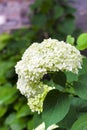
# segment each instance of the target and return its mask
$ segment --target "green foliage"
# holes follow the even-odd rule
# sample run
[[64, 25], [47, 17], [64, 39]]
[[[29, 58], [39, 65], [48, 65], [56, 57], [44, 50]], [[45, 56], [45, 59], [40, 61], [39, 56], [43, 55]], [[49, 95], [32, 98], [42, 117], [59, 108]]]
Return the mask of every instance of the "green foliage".
[[32, 11], [33, 11], [33, 14], [31, 18], [31, 29], [29, 33], [31, 34], [32, 32], [31, 40], [34, 41], [41, 41], [45, 38], [52, 37], [52, 38], [56, 38], [60, 40], [64, 40], [67, 35], [69, 34], [73, 35], [76, 31], [75, 25], [75, 21], [74, 14], [76, 10], [72, 7], [69, 5], [68, 4], [68, 0], [64, 1], [66, 0], [60, 0], [62, 1], [56, 0], [37, 0], [30, 6]]
[[20, 110], [18, 111], [17, 116], [18, 118], [23, 117], [25, 117], [27, 115], [32, 115], [32, 113], [27, 104], [23, 106], [22, 106]]
[[70, 103], [70, 99], [68, 95], [66, 94], [64, 94], [60, 92], [57, 90], [53, 90], [51, 91], [50, 91], [46, 97], [46, 99], [45, 99], [43, 108], [44, 108], [43, 112], [42, 117], [46, 124], [46, 127], [51, 126], [49, 125], [54, 124], [58, 122], [63, 119], [68, 112], [69, 111]]
[[87, 33], [84, 33], [80, 35], [77, 40], [77, 47], [76, 45], [77, 49], [82, 50], [87, 49]]
[[76, 46], [79, 50], [82, 50], [87, 48], [86, 40], [87, 34], [83, 34], [78, 37], [77, 42], [77, 46], [76, 44], [73, 37], [69, 35], [74, 34], [75, 31], [74, 16], [75, 9], [69, 6], [67, 2], [67, 0], [60, 0], [62, 1], [54, 0], [36, 0], [36, 1], [31, 7], [33, 14], [31, 21], [32, 25], [31, 25], [30, 29], [21, 29], [12, 33], [12, 35], [6, 34], [4, 34], [0, 35], [0, 130], [31, 130], [37, 126], [44, 121], [46, 123], [46, 127], [54, 123], [58, 124], [59, 126], [58, 130], [78, 130], [82, 129], [86, 130], [87, 126], [87, 71], [87, 58], [85, 57], [84, 56], [83, 61], [82, 68], [77, 75], [70, 72], [61, 72], [53, 74], [49, 74], [51, 75], [51, 79], [50, 81], [46, 80], [44, 82], [48, 83], [46, 84], [51, 84], [51, 86], [55, 86], [56, 89], [51, 91], [48, 93], [44, 102], [44, 111], [39, 115], [36, 113], [32, 113], [27, 105], [27, 102], [25, 97], [20, 94], [16, 87], [17, 77], [15, 73], [15, 69], [14, 67], [16, 63], [21, 57], [24, 51], [33, 41], [37, 42], [38, 41], [42, 41], [43, 38], [47, 38], [50, 37], [65, 40], [66, 35], [69, 34], [66, 41], [71, 44]]
[[72, 130], [83, 130], [81, 129], [86, 130], [87, 128], [87, 113], [83, 115], [73, 124], [73, 125], [71, 129]]
[[[11, 103], [15, 100], [17, 96], [16, 93], [17, 93], [17, 89], [14, 87], [12, 87], [7, 84], [5, 85], [7, 86], [4, 86], [0, 87], [0, 105], [7, 105]], [[10, 90], [10, 91], [9, 92], [9, 90]], [[6, 95], [6, 96], [5, 97], [5, 95]], [[15, 95], [16, 95], [16, 96], [15, 96]]]
[[27, 120], [25, 119], [19, 118], [19, 120], [16, 116], [16, 113], [12, 113], [6, 118], [5, 123], [5, 125], [11, 126], [9, 127], [13, 130], [19, 129], [17, 130], [23, 130], [21, 129], [25, 128], [25, 124]]
[[[87, 58], [83, 56], [83, 60], [82, 69], [78, 71], [80, 72], [78, 74], [74, 74], [71, 72], [61, 72], [61, 71], [53, 73], [48, 73], [48, 77], [51, 79], [47, 78], [42, 81], [54, 87], [55, 85], [55, 90], [51, 90], [47, 95], [45, 99], [43, 107], [43, 111], [42, 113], [38, 115], [37, 113], [32, 113], [27, 104], [26, 98], [20, 94], [18, 90], [16, 88], [17, 75], [15, 73], [14, 66], [19, 59], [20, 59], [23, 52], [30, 44], [30, 42], [26, 44], [29, 35], [28, 34], [26, 29], [22, 29], [21, 31], [15, 32], [10, 36], [11, 35], [6, 35], [6, 39], [4, 40], [3, 35], [1, 35], [2, 39], [0, 40], [2, 40], [1, 45], [4, 41], [5, 43], [5, 44], [0, 51], [0, 103], [0, 129], [3, 130], [13, 130], [17, 129], [19, 130], [23, 130], [27, 129], [28, 130], [32, 130], [37, 127], [37, 126], [43, 122], [45, 122], [46, 128], [55, 123], [60, 127], [56, 129], [61, 130], [67, 130], [72, 129], [70, 130], [86, 129], [86, 123], [87, 117], [85, 116], [87, 112], [87, 62]], [[71, 44], [75, 45], [74, 39], [72, 36], [68, 36], [67, 41]], [[22, 37], [18, 37], [22, 35], [24, 35]], [[78, 125], [81, 124], [80, 126]]]
[[74, 83], [74, 87], [76, 95], [77, 95], [82, 98], [82, 99], [87, 100], [87, 75], [81, 75], [78, 80], [78, 81]]
[[7, 41], [9, 41], [12, 37], [10, 35], [6, 34], [2, 35], [0, 35], [0, 50], [2, 50], [6, 45]]
[[59, 72], [53, 74], [52, 78], [54, 83], [62, 86], [65, 86], [66, 82], [66, 76], [63, 72], [59, 71]]
[[30, 117], [30, 120], [33, 115], [30, 110], [28, 106], [27, 107], [27, 102], [25, 98], [22, 96], [20, 94], [16, 87], [17, 75], [15, 73], [15, 69], [14, 67], [16, 63], [21, 57], [21, 55], [26, 48], [31, 44], [29, 43], [26, 44], [27, 39], [27, 35], [25, 39], [25, 33], [26, 35], [27, 31], [26, 29], [22, 29], [21, 31], [15, 32], [11, 35], [7, 34], [4, 34], [0, 35], [0, 130], [18, 130], [22, 130], [26, 128], [27, 130], [27, 123]]
[[70, 35], [68, 35], [66, 39], [66, 42], [72, 45], [74, 45], [75, 39], [75, 38]]
[[63, 15], [64, 11], [63, 7], [56, 5], [54, 8], [54, 19], [58, 19], [59, 17]]
[[[87, 129], [87, 109], [87, 66], [87, 58], [83, 56], [83, 58], [82, 69], [80, 69], [78, 74], [74, 74], [71, 72], [64, 72], [48, 73], [48, 77], [50, 77], [50, 80], [49, 78], [44, 81], [45, 83], [50, 85], [55, 86], [55, 90], [51, 90], [47, 95], [45, 99], [43, 107], [43, 111], [41, 115], [40, 119], [37, 118], [38, 125], [39, 124], [40, 124], [39, 120], [40, 120], [44, 121], [46, 126], [46, 128], [55, 123], [59, 126], [58, 130], [72, 130]], [[74, 47], [75, 45], [76, 47], [75, 40], [73, 37], [69, 36], [67, 40], [68, 40], [71, 45], [73, 43]]]
[[[33, 128], [33, 124], [35, 124], [35, 119], [37, 121], [36, 125], [40, 124], [38, 122], [39, 119], [34, 117], [27, 105], [26, 106], [27, 102], [25, 98], [26, 97], [21, 96], [19, 92], [16, 88], [17, 75], [15, 73], [14, 67], [16, 63], [21, 57], [21, 56], [26, 48], [33, 42], [40, 41], [44, 38], [46, 38], [50, 36], [54, 38], [56, 38], [63, 39], [68, 33], [72, 34], [74, 30], [75, 27], [73, 13], [74, 15], [75, 10], [71, 7], [63, 0], [61, 2], [52, 0], [36, 0], [36, 2], [32, 5], [31, 6], [31, 10], [33, 11], [33, 15], [31, 19], [32, 26], [28, 29], [29, 28], [24, 29], [24, 28], [17, 31], [14, 31], [12, 35], [6, 34], [4, 34], [0, 35], [0, 129], [3, 130], [11, 130], [9, 129], [16, 130], [14, 129], [21, 130], [25, 129], [32, 130]], [[50, 82], [51, 83], [53, 82], [53, 86], [55, 81], [56, 87], [59, 90], [63, 89], [61, 86], [61, 80], [59, 80], [60, 84], [58, 86], [56, 82], [55, 77], [53, 79], [54, 81]], [[68, 29], [67, 22], [69, 21], [70, 26], [72, 23], [72, 28]], [[60, 75], [63, 80], [63, 73], [62, 75], [60, 73], [59, 77]], [[64, 27], [68, 32], [63, 30]], [[63, 82], [65, 80], [65, 76], [64, 78]]]

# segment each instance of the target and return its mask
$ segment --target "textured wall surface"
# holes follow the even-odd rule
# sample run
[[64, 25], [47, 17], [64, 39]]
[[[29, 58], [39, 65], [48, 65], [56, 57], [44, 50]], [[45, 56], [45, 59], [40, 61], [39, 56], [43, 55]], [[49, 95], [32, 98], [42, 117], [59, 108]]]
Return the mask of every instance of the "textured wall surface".
[[23, 26], [29, 25], [29, 21], [28, 17], [30, 12], [29, 11], [29, 4], [33, 2], [33, 0], [2, 0], [2, 1], [0, 0], [0, 33], [4, 32], [5, 31], [10, 31], [8, 30], [19, 28]]
[[84, 30], [84, 32], [87, 32], [87, 0], [68, 0], [73, 2], [71, 2], [72, 4], [77, 10], [76, 15], [75, 13], [76, 19], [76, 23], [77, 27], [78, 27]]
[[[28, 16], [30, 15], [29, 6], [30, 3], [34, 2], [34, 0], [0, 0], [0, 33], [5, 32], [3, 31], [8, 31], [12, 29], [20, 28], [20, 27], [29, 25], [29, 21]], [[73, 7], [74, 6], [77, 10], [77, 11], [75, 15], [76, 17], [76, 26], [83, 29], [86, 33], [87, 31], [87, 0], [69, 0], [69, 1]]]

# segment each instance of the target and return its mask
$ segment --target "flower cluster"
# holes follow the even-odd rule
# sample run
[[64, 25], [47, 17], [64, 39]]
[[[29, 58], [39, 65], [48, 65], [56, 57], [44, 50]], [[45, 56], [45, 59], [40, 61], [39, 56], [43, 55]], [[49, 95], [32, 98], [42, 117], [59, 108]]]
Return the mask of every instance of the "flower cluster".
[[32, 111], [38, 111], [38, 113], [42, 112], [43, 104], [44, 99], [46, 95], [49, 91], [55, 87], [48, 86], [41, 81], [41, 80], [46, 73], [47, 75], [47, 72], [57, 72], [61, 70], [62, 71], [70, 71], [74, 73], [78, 73], [78, 68], [81, 68], [82, 56], [81, 56], [79, 51], [73, 46], [67, 43], [67, 44], [63, 41], [57, 41], [59, 40], [48, 38], [50, 39], [46, 39], [41, 43], [33, 43], [24, 53], [22, 58], [17, 64], [15, 67], [16, 69], [16, 73], [18, 74], [18, 78], [17, 87], [21, 92], [24, 95], [28, 98], [28, 103]]

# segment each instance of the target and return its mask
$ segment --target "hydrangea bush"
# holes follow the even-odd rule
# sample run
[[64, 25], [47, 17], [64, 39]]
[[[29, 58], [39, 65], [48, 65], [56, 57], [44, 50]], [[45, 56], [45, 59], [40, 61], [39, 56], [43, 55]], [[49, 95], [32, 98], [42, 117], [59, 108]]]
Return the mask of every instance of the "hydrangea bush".
[[55, 86], [53, 87], [47, 85], [42, 82], [41, 80], [45, 74], [46, 74], [49, 72], [57, 72], [61, 70], [62, 71], [70, 71], [74, 73], [78, 73], [78, 68], [81, 68], [82, 57], [80, 54], [80, 53], [75, 47], [65, 43], [66, 42], [55, 40], [57, 39], [50, 39], [52, 38], [44, 40], [41, 44], [37, 43], [34, 43], [27, 49], [23, 55], [22, 60], [17, 63], [16, 68], [16, 73], [18, 74], [18, 78], [17, 87], [21, 92], [23, 94], [28, 98], [28, 104], [30, 107], [32, 111], [38, 111], [38, 113], [42, 112], [43, 108], [43, 102], [45, 97], [49, 91], [55, 88]]
[[[32, 112], [37, 112], [38, 115], [40, 119], [40, 123], [36, 124], [39, 125], [35, 130], [43, 130], [47, 129], [51, 130], [56, 128], [58, 130], [62, 123], [58, 123], [64, 119], [67, 114], [68, 113], [69, 113], [73, 98], [77, 97], [81, 97], [83, 99], [87, 99], [86, 92], [87, 94], [86, 87], [85, 90], [84, 97], [80, 91], [81, 87], [81, 83], [86, 79], [83, 79], [83, 68], [84, 62], [86, 58], [81, 55], [79, 49], [78, 51], [78, 46], [71, 45], [70, 43], [74, 44], [74, 40], [73, 39], [72, 37], [67, 37], [67, 43], [63, 41], [59, 41], [55, 39], [51, 39], [51, 38], [43, 40], [41, 43], [33, 43], [24, 53], [20, 61], [16, 64], [15, 68], [18, 75], [17, 88], [20, 90], [21, 94], [25, 95], [26, 96], [28, 100], [28, 104]], [[56, 126], [56, 123], [59, 127], [58, 128], [54, 127], [53, 128], [50, 126]], [[41, 122], [45, 122], [45, 124], [43, 123]], [[72, 126], [72, 130], [74, 130], [73, 128]], [[78, 45], [80, 45], [79, 42]], [[73, 42], [69, 42], [72, 41], [73, 41]], [[42, 123], [41, 125], [39, 124]]]

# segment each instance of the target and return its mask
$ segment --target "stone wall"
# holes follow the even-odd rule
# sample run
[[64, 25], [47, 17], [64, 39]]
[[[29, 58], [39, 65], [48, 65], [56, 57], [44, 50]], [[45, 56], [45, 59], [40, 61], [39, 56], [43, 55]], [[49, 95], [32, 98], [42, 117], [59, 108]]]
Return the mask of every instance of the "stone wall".
[[20, 28], [20, 27], [29, 25], [29, 19], [28, 17], [30, 12], [29, 9], [29, 4], [30, 4], [34, 1], [32, 0], [0, 0], [0, 33], [5, 32], [3, 31], [8, 31], [12, 29], [15, 29]]

